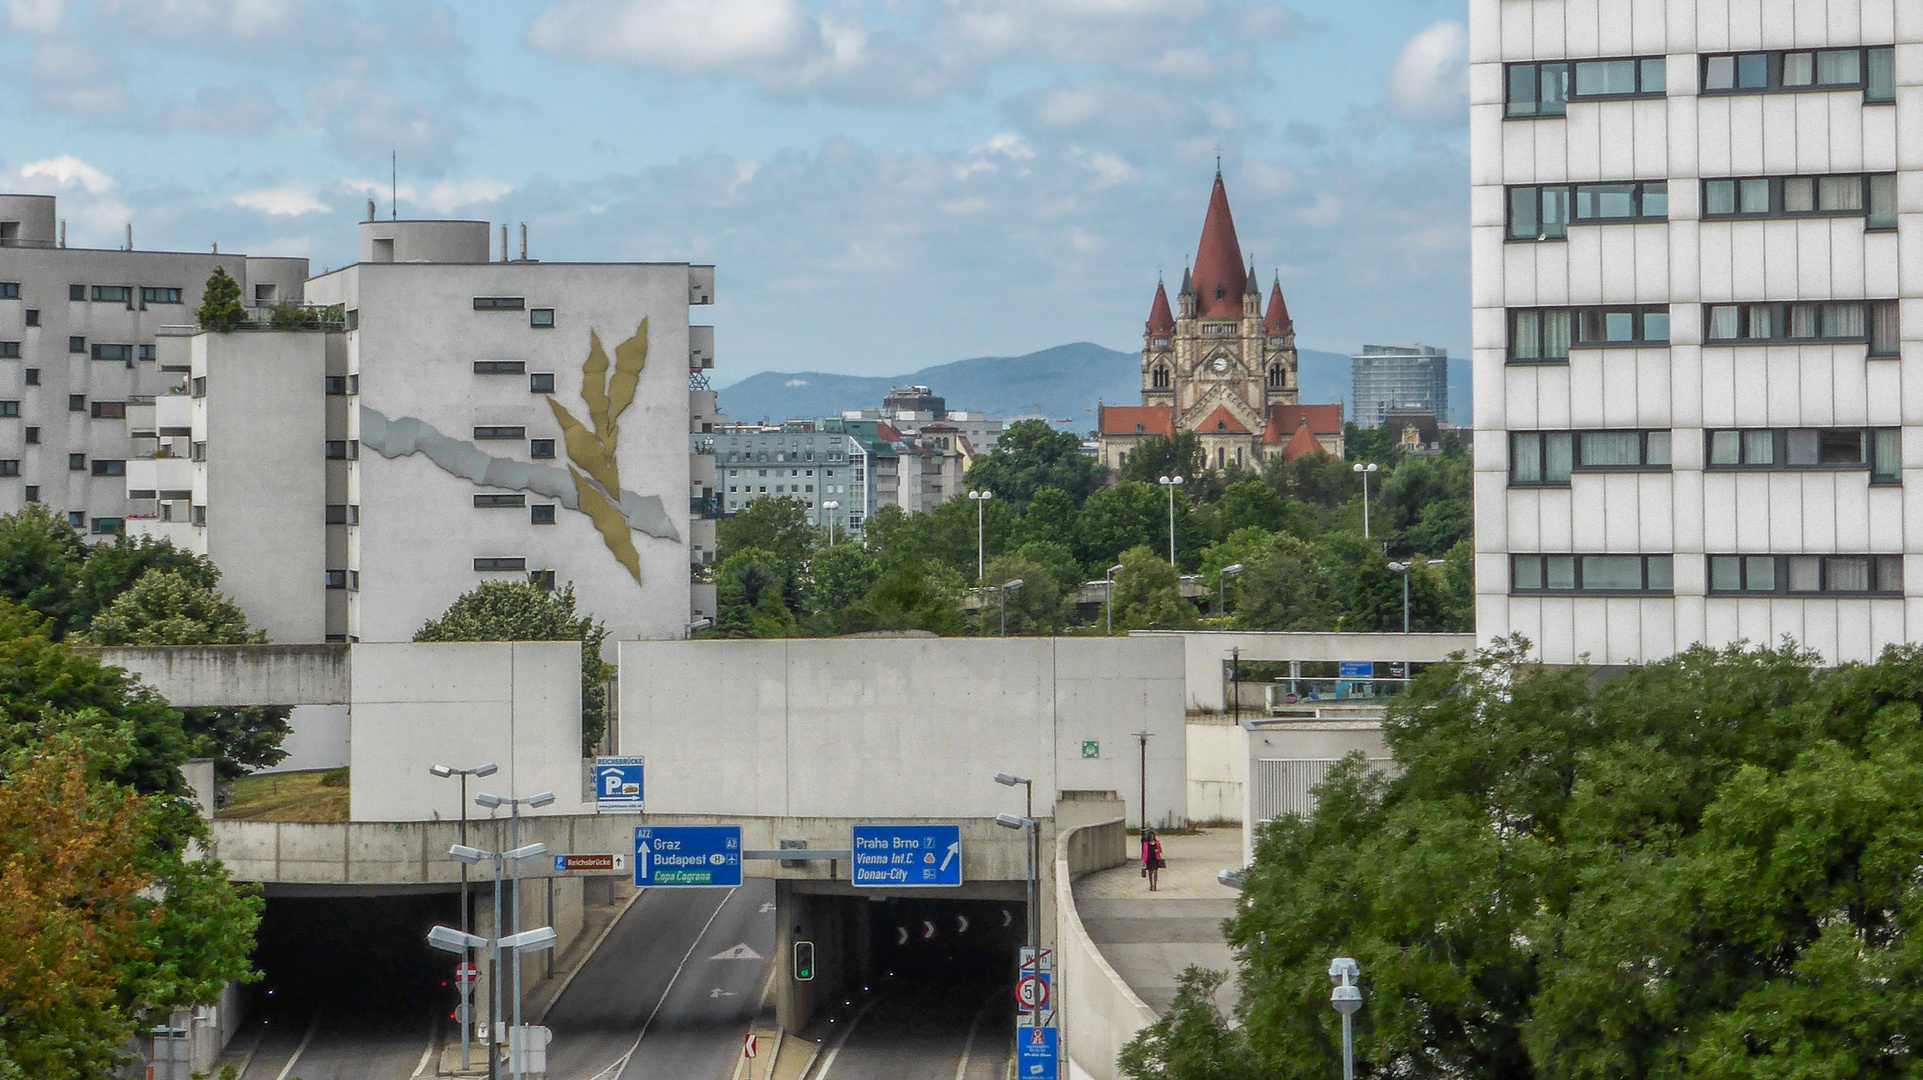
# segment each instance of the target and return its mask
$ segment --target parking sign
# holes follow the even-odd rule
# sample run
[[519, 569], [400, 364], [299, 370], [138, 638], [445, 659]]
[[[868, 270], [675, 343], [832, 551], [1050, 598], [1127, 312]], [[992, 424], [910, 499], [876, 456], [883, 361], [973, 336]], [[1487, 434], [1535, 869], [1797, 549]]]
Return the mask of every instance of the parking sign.
[[644, 808], [644, 758], [640, 756], [605, 756], [595, 758], [596, 807], [598, 812], [641, 812]]

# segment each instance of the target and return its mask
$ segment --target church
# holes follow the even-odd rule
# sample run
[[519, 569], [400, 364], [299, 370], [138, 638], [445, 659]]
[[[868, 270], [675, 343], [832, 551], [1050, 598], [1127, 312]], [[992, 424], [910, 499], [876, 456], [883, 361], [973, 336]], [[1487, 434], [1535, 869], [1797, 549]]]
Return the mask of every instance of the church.
[[1252, 262], [1245, 268], [1222, 176], [1217, 170], [1193, 267], [1186, 271], [1173, 309], [1163, 283], [1158, 282], [1145, 330], [1141, 364], [1142, 405], [1099, 408], [1100, 459], [1111, 469], [1119, 468], [1137, 444], [1194, 431], [1212, 469], [1235, 465], [1256, 470], [1270, 456], [1289, 460], [1318, 451], [1342, 455], [1342, 405], [1300, 405], [1295, 331], [1277, 277], [1265, 304]]

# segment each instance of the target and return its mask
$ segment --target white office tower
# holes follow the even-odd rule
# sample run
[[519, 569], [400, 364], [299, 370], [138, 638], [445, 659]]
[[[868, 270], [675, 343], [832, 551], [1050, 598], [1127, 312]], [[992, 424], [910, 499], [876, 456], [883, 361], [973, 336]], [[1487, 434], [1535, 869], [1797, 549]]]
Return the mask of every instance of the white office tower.
[[1833, 661], [1870, 659], [1887, 644], [1923, 638], [1923, 564], [1905, 567], [1923, 536], [1923, 374], [1923, 242], [1923, 4], [1912, 0], [1471, 0], [1478, 634], [1485, 640], [1519, 632], [1551, 663], [1656, 661], [1694, 643], [1799, 641]]
[[162, 393], [156, 405], [167, 458], [148, 463], [170, 475], [157, 486], [163, 513], [135, 524], [209, 554], [223, 571], [223, 586], [276, 641], [405, 641], [461, 594], [488, 579], [573, 583], [582, 608], [607, 624], [615, 639], [683, 637], [690, 617], [690, 566], [713, 549], [713, 521], [691, 517], [689, 494], [714, 483], [691, 464], [688, 432], [712, 407], [712, 393], [695, 385], [714, 360], [712, 327], [689, 325], [689, 306], [713, 302], [713, 268], [683, 264], [546, 263], [517, 258], [491, 262], [489, 223], [462, 221], [368, 221], [360, 226], [360, 262], [306, 282], [309, 327], [209, 333], [196, 328], [160, 338], [162, 362], [187, 369], [177, 394]]
[[153, 491], [130, 501], [128, 488], [153, 489], [153, 483], [137, 483], [129, 470], [156, 453], [153, 399], [179, 378], [160, 369], [155, 345], [166, 327], [192, 323], [207, 280], [218, 266], [241, 285], [241, 301], [257, 319], [278, 303], [299, 301], [309, 262], [303, 258], [253, 258], [239, 254], [133, 251], [131, 225], [122, 249], [67, 248], [54, 196], [0, 194], [0, 514], [16, 513], [26, 502], [44, 503], [93, 536], [105, 538], [120, 531], [127, 516], [152, 512]]

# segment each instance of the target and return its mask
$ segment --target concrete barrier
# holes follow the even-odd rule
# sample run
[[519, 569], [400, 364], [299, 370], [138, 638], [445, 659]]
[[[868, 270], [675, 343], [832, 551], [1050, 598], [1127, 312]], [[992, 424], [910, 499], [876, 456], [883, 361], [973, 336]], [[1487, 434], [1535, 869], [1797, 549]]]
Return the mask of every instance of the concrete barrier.
[[82, 650], [103, 664], [129, 670], [178, 708], [268, 705], [324, 705], [349, 703], [350, 690], [349, 659], [351, 646], [343, 644], [306, 644], [127, 648], [94, 648]]
[[1116, 1057], [1137, 1032], [1156, 1021], [1157, 1015], [1126, 983], [1101, 954], [1087, 932], [1076, 909], [1072, 888], [1075, 877], [1128, 862], [1126, 825], [1120, 817], [1064, 832], [1058, 839], [1055, 876], [1057, 923], [1057, 989], [1069, 1080], [1120, 1080]]

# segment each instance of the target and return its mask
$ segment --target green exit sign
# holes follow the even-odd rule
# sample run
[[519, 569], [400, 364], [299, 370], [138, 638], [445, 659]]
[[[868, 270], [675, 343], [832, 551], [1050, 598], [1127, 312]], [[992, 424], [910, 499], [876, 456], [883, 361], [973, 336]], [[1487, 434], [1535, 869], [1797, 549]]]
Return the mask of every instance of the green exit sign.
[[1091, 741], [1082, 742], [1082, 757], [1085, 759], [1100, 759], [1100, 745], [1099, 741]]

